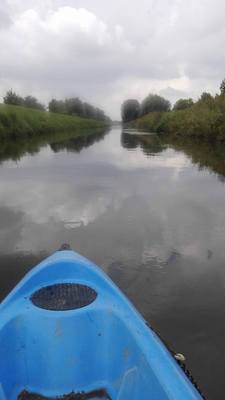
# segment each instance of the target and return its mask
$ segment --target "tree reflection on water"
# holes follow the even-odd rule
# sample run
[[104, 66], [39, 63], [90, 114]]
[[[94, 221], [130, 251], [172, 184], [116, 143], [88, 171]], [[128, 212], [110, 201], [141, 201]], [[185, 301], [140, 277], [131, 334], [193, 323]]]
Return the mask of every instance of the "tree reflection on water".
[[197, 141], [193, 139], [176, 138], [172, 138], [169, 136], [153, 134], [141, 134], [141, 132], [136, 132], [128, 133], [127, 131], [123, 131], [121, 135], [121, 143], [123, 147], [130, 150], [138, 148], [142, 149], [143, 153], [148, 156], [153, 156], [157, 153], [161, 152], [170, 146], [177, 151], [183, 152], [191, 159], [192, 163], [197, 164], [200, 170], [206, 169], [217, 174], [218, 178], [221, 182], [225, 182], [225, 144], [205, 141]]

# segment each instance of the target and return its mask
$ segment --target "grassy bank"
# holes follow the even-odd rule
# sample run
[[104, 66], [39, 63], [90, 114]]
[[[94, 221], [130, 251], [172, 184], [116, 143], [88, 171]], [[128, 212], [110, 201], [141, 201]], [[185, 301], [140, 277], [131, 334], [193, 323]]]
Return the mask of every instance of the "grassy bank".
[[107, 125], [103, 122], [91, 119], [86, 119], [75, 116], [71, 116], [60, 114], [47, 112], [19, 106], [8, 105], [0, 104], [0, 139], [7, 139], [39, 136], [41, 135], [68, 132], [74, 133], [74, 134], [94, 129], [104, 128]]
[[129, 126], [159, 133], [165, 133], [174, 136], [180, 136], [193, 137], [201, 139], [212, 140], [225, 141], [225, 95], [218, 95], [214, 98], [212, 98], [205, 101], [197, 101], [192, 107], [182, 110], [165, 112], [161, 113], [155, 112], [150, 113], [130, 123]]

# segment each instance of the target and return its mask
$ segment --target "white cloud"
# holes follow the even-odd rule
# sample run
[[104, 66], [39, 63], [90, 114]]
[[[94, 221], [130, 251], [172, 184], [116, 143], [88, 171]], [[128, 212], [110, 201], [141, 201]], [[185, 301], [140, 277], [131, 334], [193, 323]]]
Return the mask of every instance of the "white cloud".
[[88, 99], [90, 97], [98, 103], [104, 102], [97, 92], [98, 84], [101, 91], [108, 82], [108, 73], [112, 76], [119, 76], [119, 72], [115, 65], [115, 61], [119, 55], [129, 55], [133, 50], [132, 46], [125, 37], [122, 28], [118, 24], [109, 30], [106, 24], [85, 8], [77, 9], [70, 7], [60, 7], [55, 11], [49, 10], [43, 19], [36, 10], [29, 9], [16, 16], [9, 27], [0, 33], [1, 49], [1, 58], [0, 62], [1, 72], [1, 86], [4, 91], [11, 86], [24, 93], [32, 91], [47, 99], [52, 96], [79, 95]]
[[[218, 89], [224, 73], [225, 54], [223, 50], [225, 46], [225, 30], [224, 25], [225, 9], [222, 0], [216, 0], [212, 3], [208, 0], [191, 1], [179, 0], [142, 0], [141, 4], [135, 0], [131, 3], [127, 0], [110, 2], [91, 0], [28, 0], [2, 0], [0, 7], [0, 44], [1, 48], [0, 69], [0, 94], [12, 87], [23, 94], [31, 93], [46, 101], [53, 96], [60, 97], [78, 95], [99, 105], [114, 117], [118, 117], [120, 105], [124, 98], [132, 96], [141, 99], [151, 91], [168, 93], [169, 100], [176, 101], [175, 90], [177, 95], [198, 97], [202, 90], [210, 90], [214, 93]], [[167, 88], [171, 88], [170, 94]]]

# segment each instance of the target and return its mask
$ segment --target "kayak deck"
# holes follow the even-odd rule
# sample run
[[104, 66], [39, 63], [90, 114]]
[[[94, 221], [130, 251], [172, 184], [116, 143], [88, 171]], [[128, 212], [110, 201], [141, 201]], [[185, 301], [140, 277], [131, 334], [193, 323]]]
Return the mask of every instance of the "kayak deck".
[[[61, 251], [54, 254], [28, 273], [0, 306], [0, 400], [42, 400], [46, 399], [81, 400], [85, 399], [140, 400], [198, 400], [202, 398], [155, 333], [147, 327], [146, 323], [128, 300], [104, 273], [92, 263], [72, 251]], [[101, 398], [97, 389], [102, 389]]]

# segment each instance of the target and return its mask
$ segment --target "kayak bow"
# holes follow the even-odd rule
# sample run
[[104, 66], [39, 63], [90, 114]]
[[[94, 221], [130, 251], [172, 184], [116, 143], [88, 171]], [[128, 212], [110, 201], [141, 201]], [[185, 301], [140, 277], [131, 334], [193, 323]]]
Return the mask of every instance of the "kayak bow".
[[0, 400], [30, 399], [52, 399], [65, 396], [65, 399], [93, 399], [140, 400], [200, 400], [202, 397], [186, 376], [174, 358], [151, 328], [146, 323], [130, 302], [104, 273], [91, 262], [71, 250], [63, 250], [55, 253], [30, 271], [0, 305]]

